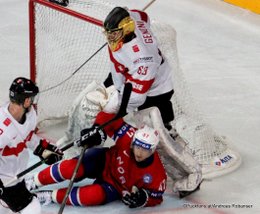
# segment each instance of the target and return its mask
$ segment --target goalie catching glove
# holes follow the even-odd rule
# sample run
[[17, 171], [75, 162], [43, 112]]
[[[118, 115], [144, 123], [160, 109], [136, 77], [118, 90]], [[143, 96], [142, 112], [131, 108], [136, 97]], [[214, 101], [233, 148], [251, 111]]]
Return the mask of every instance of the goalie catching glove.
[[95, 125], [90, 128], [83, 129], [81, 132], [81, 136], [80, 140], [77, 145], [80, 146], [87, 146], [88, 148], [92, 148], [91, 147], [103, 144], [105, 142], [107, 138], [107, 136], [103, 129], [100, 129], [99, 126]]
[[146, 190], [141, 188], [139, 189], [135, 186], [132, 187], [132, 192], [130, 193], [127, 191], [123, 191], [123, 195], [122, 199], [123, 203], [129, 207], [130, 208], [134, 208], [143, 207], [147, 204], [148, 198], [149, 197], [147, 192]]
[[45, 163], [49, 165], [53, 164], [61, 160], [63, 156], [63, 152], [55, 146], [47, 142], [47, 140], [43, 139], [42, 141], [41, 139], [39, 144], [34, 151], [33, 154], [40, 157], [41, 160], [44, 160]]
[[104, 86], [96, 84], [96, 88], [92, 91], [88, 92], [82, 100], [81, 103], [82, 109], [85, 113], [86, 117], [96, 117], [97, 114], [101, 111], [105, 111], [111, 113], [116, 113], [119, 107], [119, 97], [118, 99], [119, 94], [117, 90], [116, 90], [114, 86], [109, 86], [111, 87], [105, 88]]

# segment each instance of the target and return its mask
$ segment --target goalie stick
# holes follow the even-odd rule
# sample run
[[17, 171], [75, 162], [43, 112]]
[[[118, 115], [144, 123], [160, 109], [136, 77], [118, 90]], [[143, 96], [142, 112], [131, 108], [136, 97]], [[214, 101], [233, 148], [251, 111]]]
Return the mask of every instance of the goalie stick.
[[[118, 112], [114, 118], [108, 121], [102, 125], [97, 128], [98, 130], [102, 129], [113, 122], [120, 118], [125, 116], [127, 114], [126, 110], [130, 97], [132, 89], [132, 84], [130, 83], [126, 83], [124, 88], [123, 95], [120, 108]], [[87, 145], [82, 148], [77, 164], [75, 168], [66, 192], [65, 197], [64, 197], [58, 213], [58, 214], [62, 214], [63, 210], [64, 210], [67, 199], [70, 193], [74, 183], [74, 181], [80, 165], [82, 161], [85, 151], [88, 148]], [[84, 138], [84, 136], [81, 136], [81, 138]]]

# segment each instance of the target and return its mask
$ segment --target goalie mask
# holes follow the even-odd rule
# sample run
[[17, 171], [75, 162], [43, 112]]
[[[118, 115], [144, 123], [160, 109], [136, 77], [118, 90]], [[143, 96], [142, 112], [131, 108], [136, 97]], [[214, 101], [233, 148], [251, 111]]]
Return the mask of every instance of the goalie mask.
[[136, 131], [133, 139], [132, 146], [138, 146], [142, 148], [148, 150], [152, 150], [150, 151], [154, 152], [159, 142], [159, 135], [158, 131], [146, 125], [140, 129]]
[[33, 98], [39, 93], [39, 90], [37, 86], [30, 80], [23, 77], [17, 77], [12, 83], [9, 90], [9, 97], [11, 101], [16, 103], [19, 104], [23, 104], [26, 98], [27, 98], [31, 97], [33, 102]]
[[108, 15], [105, 20], [104, 23], [104, 27], [105, 31], [104, 32], [111, 50], [112, 51], [114, 52], [120, 49], [123, 45], [124, 40], [125, 36], [126, 36], [134, 32], [135, 28], [135, 24], [133, 20], [126, 9], [119, 7], [115, 7]]

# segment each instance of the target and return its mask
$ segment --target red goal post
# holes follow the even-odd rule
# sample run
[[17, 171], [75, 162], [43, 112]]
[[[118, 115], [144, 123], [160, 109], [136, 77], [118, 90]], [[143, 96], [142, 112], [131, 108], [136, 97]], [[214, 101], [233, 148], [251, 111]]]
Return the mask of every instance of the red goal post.
[[[29, 4], [30, 30], [30, 57], [31, 79], [35, 80], [41, 91], [37, 105], [39, 118], [39, 122], [66, 118], [73, 101], [93, 80], [101, 82], [105, 79], [109, 71], [109, 58], [107, 48], [103, 48], [87, 63], [77, 71], [79, 67], [106, 43], [105, 38], [102, 32], [102, 21], [111, 10], [118, 2], [114, 0], [70, 0], [68, 7], [63, 7], [45, 0], [30, 0]], [[230, 148], [230, 142], [225, 138], [217, 134], [204, 119], [193, 100], [183, 74], [179, 66], [176, 42], [176, 31], [169, 25], [153, 21], [152, 24], [153, 31], [157, 39], [165, 58], [171, 66], [173, 71], [174, 90], [175, 92], [172, 100], [175, 114], [175, 125], [178, 132], [187, 142], [194, 155], [203, 167], [203, 174], [204, 178], [215, 177], [234, 170], [241, 164], [241, 158], [239, 154]]]

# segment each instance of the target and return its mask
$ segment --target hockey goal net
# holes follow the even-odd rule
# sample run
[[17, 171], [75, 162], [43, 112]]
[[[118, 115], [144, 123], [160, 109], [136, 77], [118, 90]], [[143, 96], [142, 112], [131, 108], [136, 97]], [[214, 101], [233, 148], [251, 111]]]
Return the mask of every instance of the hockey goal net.
[[[38, 102], [37, 107], [39, 118], [41, 124], [45, 121], [58, 120], [66, 118], [73, 101], [83, 89], [94, 80], [101, 82], [105, 79], [109, 71], [109, 58], [107, 50], [105, 38], [102, 32], [102, 21], [115, 5], [116, 1], [98, 0], [70, 0], [69, 5], [65, 7], [52, 3], [47, 0], [30, 0], [29, 6], [30, 26], [30, 46], [31, 68], [31, 78], [36, 81], [41, 91]], [[204, 178], [215, 177], [234, 170], [240, 165], [241, 159], [239, 154], [229, 148], [229, 144], [226, 139], [214, 132], [210, 125], [206, 123], [195, 105], [179, 66], [176, 43], [176, 32], [171, 26], [153, 21], [152, 26], [154, 33], [158, 40], [160, 48], [172, 67], [174, 79], [174, 87], [175, 93], [172, 101], [173, 103], [175, 115], [175, 126], [180, 135], [189, 143], [189, 147], [194, 155], [202, 166]]]

